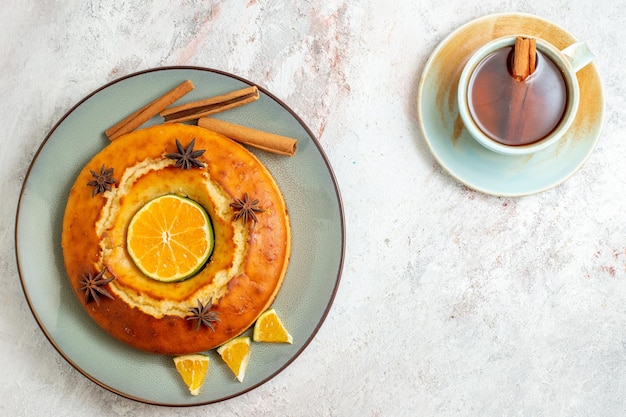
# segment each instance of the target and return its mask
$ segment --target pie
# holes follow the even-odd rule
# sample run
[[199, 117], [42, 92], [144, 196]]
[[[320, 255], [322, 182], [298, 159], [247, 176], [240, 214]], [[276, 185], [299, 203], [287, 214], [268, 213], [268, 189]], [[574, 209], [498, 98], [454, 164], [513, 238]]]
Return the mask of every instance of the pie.
[[[241, 334], [253, 324], [260, 314], [270, 307], [281, 287], [288, 267], [291, 251], [291, 229], [287, 206], [275, 179], [259, 159], [241, 145], [224, 136], [200, 127], [182, 124], [164, 124], [130, 132], [114, 140], [93, 157], [79, 173], [69, 193], [63, 222], [62, 245], [65, 266], [71, 287], [89, 316], [106, 332], [123, 342], [139, 349], [160, 354], [179, 355], [210, 350]], [[207, 262], [191, 277], [171, 282], [156, 280], [141, 272], [129, 254], [127, 243], [128, 226], [136, 213], [149, 202], [168, 193], [192, 200], [206, 210], [214, 233], [213, 251]]]

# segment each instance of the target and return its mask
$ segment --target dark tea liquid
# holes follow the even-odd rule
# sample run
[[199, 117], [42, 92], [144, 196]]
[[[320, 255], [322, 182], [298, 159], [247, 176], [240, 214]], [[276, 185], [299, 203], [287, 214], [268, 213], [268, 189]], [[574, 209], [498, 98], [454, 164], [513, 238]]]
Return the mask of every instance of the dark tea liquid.
[[[534, 143], [544, 138], [554, 130], [562, 119], [567, 103], [567, 88], [562, 73], [550, 59], [537, 50], [536, 70], [524, 81], [515, 81], [511, 75], [512, 47], [505, 47], [486, 57], [476, 68], [469, 82], [468, 103], [472, 117], [481, 130], [495, 141], [509, 145], [522, 145]], [[518, 100], [518, 104], [512, 104], [513, 83], [524, 83], [523, 103], [519, 103], [519, 90], [516, 96]]]

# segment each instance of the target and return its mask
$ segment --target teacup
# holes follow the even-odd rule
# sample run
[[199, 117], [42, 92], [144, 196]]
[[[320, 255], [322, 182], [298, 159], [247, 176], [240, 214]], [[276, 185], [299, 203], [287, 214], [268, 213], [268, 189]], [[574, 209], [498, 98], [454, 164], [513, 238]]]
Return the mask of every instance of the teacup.
[[575, 119], [580, 100], [580, 91], [576, 73], [594, 59], [585, 42], [577, 42], [561, 50], [544, 40], [536, 38], [537, 63], [536, 70], [523, 82], [524, 94], [510, 92], [516, 82], [510, 74], [513, 47], [517, 38], [526, 34], [495, 39], [481, 47], [469, 58], [462, 71], [458, 85], [458, 104], [460, 116], [465, 128], [475, 140], [488, 149], [505, 155], [524, 155], [540, 151], [553, 145], [563, 137]]

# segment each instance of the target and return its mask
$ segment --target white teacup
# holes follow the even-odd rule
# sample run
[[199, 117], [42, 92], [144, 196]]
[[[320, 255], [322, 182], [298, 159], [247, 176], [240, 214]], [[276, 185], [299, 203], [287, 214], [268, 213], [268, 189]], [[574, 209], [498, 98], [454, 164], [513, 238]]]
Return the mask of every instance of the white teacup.
[[527, 35], [516, 35], [496, 39], [479, 48], [469, 59], [465, 65], [460, 77], [458, 87], [458, 104], [460, 116], [465, 128], [475, 140], [488, 149], [505, 155], [525, 155], [543, 150], [559, 141], [568, 130], [576, 117], [580, 99], [580, 92], [576, 73], [594, 59], [585, 42], [577, 42], [562, 50], [543, 40], [536, 38], [536, 48], [556, 66], [561, 73], [566, 87], [565, 107], [559, 122], [547, 135], [534, 142], [523, 145], [513, 145], [502, 143], [484, 132], [472, 115], [468, 99], [471, 80], [475, 70], [487, 57], [501, 49], [514, 46], [517, 37]]

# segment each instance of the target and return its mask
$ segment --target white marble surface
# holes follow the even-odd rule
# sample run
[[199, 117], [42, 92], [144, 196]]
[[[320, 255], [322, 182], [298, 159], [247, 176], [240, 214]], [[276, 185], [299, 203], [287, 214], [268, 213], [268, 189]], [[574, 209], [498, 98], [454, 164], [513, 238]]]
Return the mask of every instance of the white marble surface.
[[[626, 88], [623, 58], [626, 54], [626, 3], [614, 0], [561, 0], [552, 2], [453, 0], [282, 1], [4, 0], [0, 12], [0, 156], [1, 160], [0, 263], [4, 289], [0, 293], [0, 415], [11, 416], [447, 416], [618, 416], [626, 411], [626, 188]], [[295, 110], [318, 137], [333, 166], [341, 188], [346, 216], [347, 243], [344, 274], [333, 308], [316, 338], [295, 362], [270, 382], [240, 397], [212, 405], [182, 409], [153, 406], [131, 401], [102, 389], [74, 370], [47, 341], [31, 314], [19, 281], [14, 253], [14, 224], [19, 192], [29, 164], [49, 129], [82, 97], [107, 82], [135, 71], [166, 65], [199, 65], [227, 71], [263, 85]], [[606, 121], [599, 145], [581, 170], [558, 188], [524, 198], [497, 198], [472, 191], [452, 180], [431, 157], [418, 128], [415, 107], [419, 75], [431, 51], [449, 32], [472, 19], [495, 12], [528, 12], [551, 20], [589, 43], [606, 89]]]

